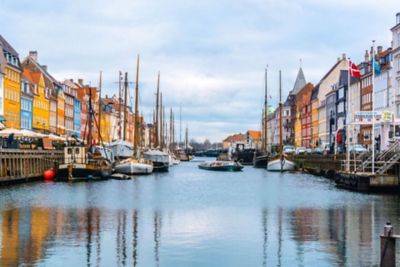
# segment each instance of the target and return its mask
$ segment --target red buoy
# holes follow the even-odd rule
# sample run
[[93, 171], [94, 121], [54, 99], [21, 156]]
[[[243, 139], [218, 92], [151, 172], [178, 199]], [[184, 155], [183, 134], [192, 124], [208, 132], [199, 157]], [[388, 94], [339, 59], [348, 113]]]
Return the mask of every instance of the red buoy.
[[45, 171], [44, 170], [43, 177], [46, 182], [47, 181], [53, 181], [56, 175], [55, 171], [52, 167], [51, 169], [49, 169]]

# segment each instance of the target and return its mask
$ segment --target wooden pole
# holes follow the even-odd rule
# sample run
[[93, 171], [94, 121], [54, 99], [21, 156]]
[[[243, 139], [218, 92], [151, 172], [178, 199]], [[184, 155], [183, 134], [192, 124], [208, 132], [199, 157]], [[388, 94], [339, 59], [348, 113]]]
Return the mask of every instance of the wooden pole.
[[102, 102], [101, 98], [102, 92], [101, 94], [102, 88], [102, 71], [100, 71], [99, 86], [99, 97], [98, 110], [99, 108], [98, 115], [98, 119], [99, 117], [98, 124], [98, 132], [99, 138], [100, 140], [101, 132], [101, 122], [102, 110], [102, 106], [101, 102]]
[[156, 107], [155, 116], [154, 133], [154, 146], [156, 149], [159, 145], [159, 130], [158, 126], [159, 124], [159, 99], [160, 77], [160, 72], [158, 72], [157, 88], [156, 97]]
[[127, 99], [128, 81], [128, 74], [129, 73], [125, 72], [124, 89], [124, 110], [123, 127], [123, 140], [126, 141], [126, 134], [127, 116]]
[[137, 59], [136, 79], [135, 94], [135, 105], [134, 124], [134, 153], [136, 154], [138, 150], [139, 131], [139, 123], [138, 118], [139, 120], [138, 111], [138, 106], [139, 86], [139, 63], [140, 57], [138, 54]]

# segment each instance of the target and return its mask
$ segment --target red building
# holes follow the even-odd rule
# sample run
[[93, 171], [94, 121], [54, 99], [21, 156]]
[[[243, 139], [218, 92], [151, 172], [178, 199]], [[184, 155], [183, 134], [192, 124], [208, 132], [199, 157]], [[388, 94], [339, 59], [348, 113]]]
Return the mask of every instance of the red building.
[[299, 116], [301, 127], [301, 145], [307, 148], [311, 148], [311, 144], [312, 134], [311, 130], [312, 128], [312, 121], [311, 116], [312, 118], [311, 97], [312, 91], [314, 87], [312, 83], [307, 83], [297, 94], [297, 112]]

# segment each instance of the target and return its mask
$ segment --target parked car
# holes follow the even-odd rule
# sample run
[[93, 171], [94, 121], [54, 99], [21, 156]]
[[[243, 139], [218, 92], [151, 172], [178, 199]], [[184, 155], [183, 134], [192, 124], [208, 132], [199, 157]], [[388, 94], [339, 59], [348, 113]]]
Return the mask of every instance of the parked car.
[[301, 155], [306, 153], [306, 149], [303, 147], [297, 147], [295, 151], [295, 152], [297, 155]]
[[290, 145], [285, 145], [283, 148], [283, 153], [286, 154], [294, 154], [295, 152], [295, 147]]
[[354, 144], [356, 145], [350, 145], [349, 148], [349, 152], [352, 153], [360, 154], [365, 153], [368, 151], [363, 145], [359, 144]]

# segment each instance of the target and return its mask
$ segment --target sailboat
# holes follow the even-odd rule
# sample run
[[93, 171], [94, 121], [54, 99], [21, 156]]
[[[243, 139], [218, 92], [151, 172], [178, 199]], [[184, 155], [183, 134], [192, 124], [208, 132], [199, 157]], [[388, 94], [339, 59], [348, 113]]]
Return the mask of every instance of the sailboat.
[[124, 160], [120, 161], [115, 167], [115, 172], [123, 174], [133, 175], [136, 174], [149, 174], [153, 172], [153, 165], [147, 163], [143, 160], [140, 159], [138, 144], [139, 137], [138, 124], [138, 93], [139, 87], [138, 89], [139, 83], [139, 56], [138, 54], [137, 61], [136, 83], [135, 90], [135, 104], [134, 137], [134, 145], [133, 154], [131, 158]]
[[[165, 143], [164, 140], [164, 114], [162, 98], [162, 92], [160, 98], [160, 71], [158, 74], [157, 88], [156, 99], [155, 123], [154, 128], [155, 126], [155, 141], [154, 145], [155, 149], [150, 150], [143, 153], [143, 158], [150, 161], [153, 166], [153, 172], [169, 172], [170, 161], [169, 154], [163, 151]], [[161, 106], [159, 108], [159, 101]]]
[[[87, 139], [86, 141], [87, 146], [82, 142], [77, 139], [64, 148], [64, 162], [56, 167], [56, 180], [67, 181], [88, 181], [93, 180], [106, 179], [110, 177], [112, 173], [112, 163], [110, 159], [112, 155], [107, 154], [110, 152], [103, 146], [103, 142], [99, 125], [94, 115], [94, 111], [92, 103], [92, 91], [90, 87], [89, 92], [89, 108], [87, 124], [85, 128], [89, 130], [88, 131], [86, 136], [86, 129], [84, 135]], [[102, 145], [101, 147], [93, 145], [93, 124], [97, 127], [98, 131], [99, 140]]]
[[280, 148], [279, 153], [275, 158], [268, 162], [267, 169], [270, 171], [281, 171], [279, 172], [294, 170], [296, 166], [294, 162], [290, 161], [283, 152], [283, 141], [282, 136], [283, 136], [282, 115], [282, 94], [281, 75], [281, 71], [279, 71], [279, 110], [280, 118], [279, 122], [280, 140]]
[[254, 156], [253, 165], [254, 167], [259, 168], [263, 168], [267, 167], [269, 158], [269, 155], [267, 149], [268, 145], [267, 140], [267, 131], [268, 115], [267, 94], [268, 96], [267, 85], [267, 76], [268, 70], [266, 67], [265, 72], [265, 96], [263, 112], [262, 117], [262, 151], [256, 151]]

